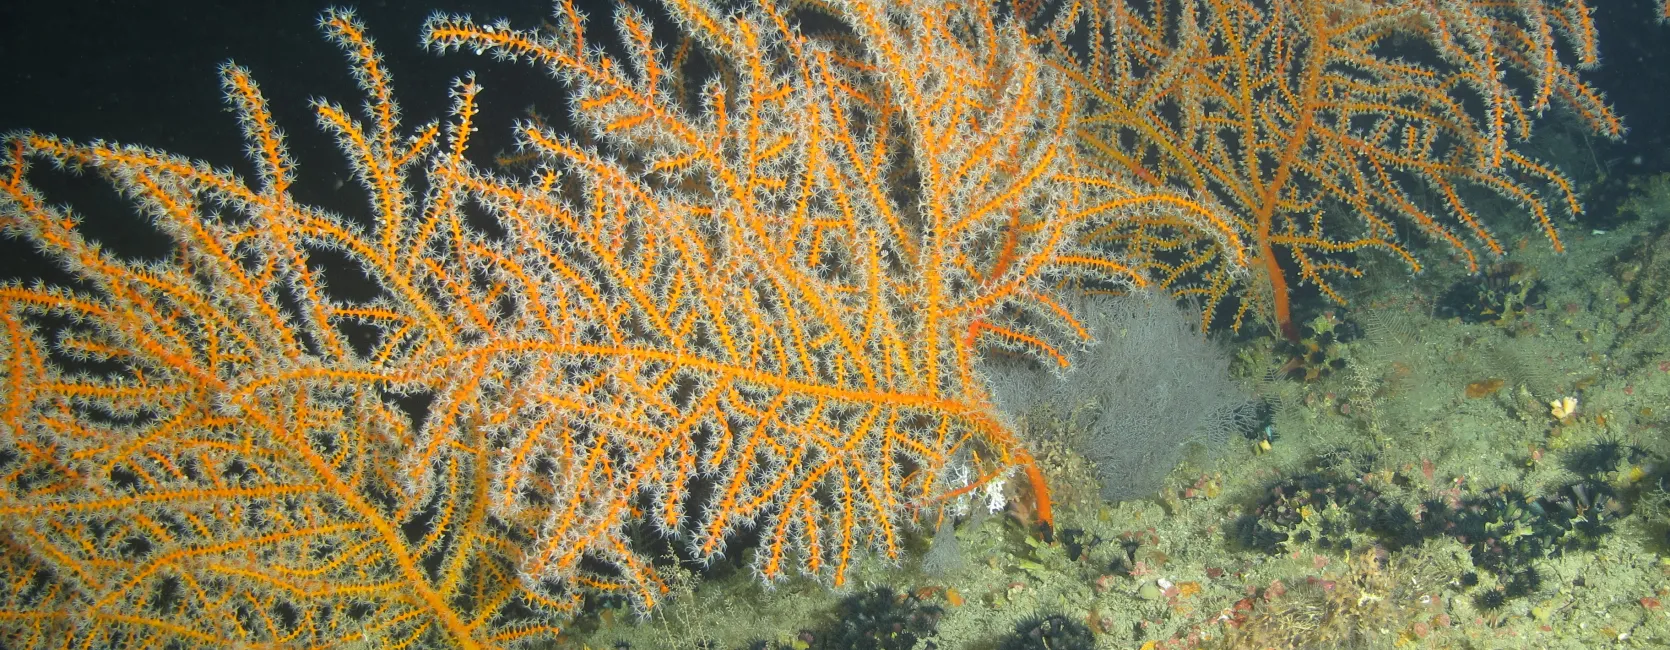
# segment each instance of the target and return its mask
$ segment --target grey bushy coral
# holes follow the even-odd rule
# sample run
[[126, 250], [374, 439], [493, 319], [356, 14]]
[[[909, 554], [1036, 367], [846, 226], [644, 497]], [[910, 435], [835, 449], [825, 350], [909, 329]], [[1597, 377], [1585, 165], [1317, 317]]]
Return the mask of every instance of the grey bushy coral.
[[1228, 376], [1228, 354], [1199, 332], [1189, 311], [1161, 297], [1138, 293], [1120, 297], [1093, 297], [1085, 300], [1078, 311], [1097, 340], [1073, 355], [1071, 368], [1059, 374], [1027, 362], [998, 358], [984, 364], [998, 406], [1010, 416], [1024, 420], [1028, 430], [1052, 429], [1066, 433], [1071, 444], [1095, 464], [1104, 499], [1119, 500], [1143, 497], [1154, 491], [1194, 444], [1213, 454], [1226, 446], [1233, 435], [1251, 426], [1255, 416], [1254, 401]]

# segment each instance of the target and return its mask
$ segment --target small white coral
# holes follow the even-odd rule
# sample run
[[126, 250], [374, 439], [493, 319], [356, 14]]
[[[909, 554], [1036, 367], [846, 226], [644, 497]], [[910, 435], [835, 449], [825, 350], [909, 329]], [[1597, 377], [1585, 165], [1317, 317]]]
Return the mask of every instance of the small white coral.
[[966, 462], [957, 462], [950, 467], [950, 475], [947, 482], [951, 492], [960, 493], [957, 497], [948, 503], [949, 512], [954, 516], [961, 517], [968, 515], [971, 509], [970, 498], [966, 490], [973, 481], [973, 470]]
[[1007, 474], [993, 479], [984, 486], [987, 500], [987, 508], [990, 513], [997, 513], [1003, 511], [1007, 504], [1007, 498], [1005, 492], [1008, 476]]

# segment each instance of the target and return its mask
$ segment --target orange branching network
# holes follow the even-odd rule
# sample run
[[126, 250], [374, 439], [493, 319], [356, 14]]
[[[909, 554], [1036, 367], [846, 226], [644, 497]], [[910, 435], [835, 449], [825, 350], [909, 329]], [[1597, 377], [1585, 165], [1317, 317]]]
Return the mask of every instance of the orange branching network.
[[[524, 122], [516, 136], [543, 164], [519, 178], [471, 163], [480, 86], [468, 76], [455, 84], [449, 118], [409, 128], [396, 104], [388, 67], [352, 13], [329, 11], [320, 26], [346, 52], [366, 100], [363, 115], [322, 100], [315, 107], [370, 201], [367, 216], [346, 216], [297, 202], [289, 191], [298, 169], [254, 79], [231, 63], [221, 73], [258, 173], [253, 178], [149, 148], [23, 132], [6, 135], [0, 167], [0, 227], [56, 260], [79, 280], [71, 287], [0, 283], [0, 543], [0, 644], [7, 647], [500, 646], [549, 641], [585, 593], [614, 592], [647, 610], [668, 592], [665, 553], [711, 562], [741, 528], [758, 531], [752, 567], [766, 581], [801, 572], [840, 582], [859, 552], [898, 557], [901, 531], [917, 515], [991, 480], [1027, 484], [1046, 524], [1049, 499], [1038, 469], [992, 404], [974, 369], [982, 350], [996, 345], [1059, 364], [1087, 335], [1050, 288], [1066, 277], [1133, 286], [1144, 281], [1124, 258], [1087, 243], [1092, 229], [1136, 217], [1196, 228], [1233, 266], [1242, 236], [1211, 207], [1165, 189], [1142, 189], [1081, 163], [1068, 135], [1081, 102], [1013, 21], [990, 14], [985, 3], [767, 2], [743, 12], [701, 0], [670, 0], [667, 7], [688, 41], [663, 53], [645, 16], [626, 8], [615, 21], [630, 56], [620, 61], [587, 44], [575, 6], [565, 2], [541, 30], [438, 14], [423, 32], [433, 50], [464, 50], [549, 68], [572, 93], [574, 135]], [[49, 196], [38, 178], [67, 171], [106, 180], [173, 243], [164, 259], [128, 260], [99, 248], [67, 197]]]
[[1560, 250], [1556, 221], [1582, 211], [1573, 184], [1557, 167], [1526, 152], [1533, 125], [1553, 107], [1565, 108], [1583, 125], [1609, 138], [1622, 137], [1623, 127], [1601, 96], [1577, 74], [1597, 62], [1596, 34], [1583, 0], [1474, 1], [1468, 0], [1082, 0], [1052, 14], [1043, 5], [1030, 6], [1034, 35], [1093, 105], [1074, 129], [1089, 152], [1086, 163], [1159, 187], [1184, 188], [1204, 202], [1216, 201], [1248, 243], [1253, 282], [1237, 279], [1238, 259], [1226, 264], [1217, 241], [1162, 220], [1113, 222], [1090, 237], [1117, 247], [1174, 294], [1201, 299], [1205, 326], [1227, 299], [1241, 298], [1229, 318], [1238, 329], [1250, 312], [1297, 339], [1289, 302], [1290, 282], [1311, 283], [1332, 300], [1344, 303], [1333, 282], [1363, 273], [1350, 254], [1375, 250], [1392, 255], [1414, 272], [1423, 267], [1405, 233], [1453, 250], [1470, 271], [1479, 269], [1480, 253], [1498, 257], [1505, 250], [1489, 222], [1526, 218]]
[[[1342, 255], [1376, 248], [1421, 268], [1400, 227], [1453, 248], [1469, 266], [1501, 249], [1481, 194], [1507, 198], [1558, 247], [1557, 218], [1581, 209], [1569, 179], [1523, 151], [1535, 121], [1556, 106], [1608, 137], [1623, 127], [1577, 70], [1595, 63], [1595, 36], [1582, 0], [1104, 0], [990, 3], [804, 0], [725, 10], [707, 0], [666, 0], [682, 42], [662, 50], [645, 15], [623, 8], [615, 22], [628, 55], [619, 60], [590, 45], [571, 1], [539, 30], [437, 14], [424, 29], [426, 44], [548, 68], [570, 92], [570, 133], [531, 119], [516, 128], [526, 175], [476, 165], [470, 147], [482, 88], [469, 76], [455, 83], [449, 117], [413, 128], [404, 125], [385, 63], [352, 13], [328, 11], [320, 26], [347, 53], [366, 100], [362, 116], [325, 101], [314, 106], [370, 201], [364, 216], [343, 215], [295, 201], [287, 143], [249, 72], [229, 63], [221, 72], [258, 174], [253, 178], [146, 147], [9, 133], [0, 162], [0, 227], [75, 275], [74, 286], [0, 283], [0, 578], [0, 644], [6, 647], [503, 646], [548, 642], [585, 594], [616, 593], [647, 611], [669, 591], [667, 568], [678, 558], [713, 562], [743, 528], [757, 532], [752, 568], [766, 581], [804, 572], [839, 584], [861, 552], [897, 559], [905, 527], [998, 480], [1022, 486], [1044, 525], [1051, 515], [1043, 474], [989, 396], [976, 362], [995, 347], [1061, 366], [1088, 337], [1063, 288], [1157, 285], [1208, 304], [1240, 296], [1234, 322], [1257, 310], [1292, 336], [1288, 281], [1311, 282], [1338, 300], [1332, 281], [1362, 272]], [[108, 182], [174, 244], [162, 259], [127, 259], [101, 249], [68, 197], [48, 196], [40, 176], [77, 172]]]

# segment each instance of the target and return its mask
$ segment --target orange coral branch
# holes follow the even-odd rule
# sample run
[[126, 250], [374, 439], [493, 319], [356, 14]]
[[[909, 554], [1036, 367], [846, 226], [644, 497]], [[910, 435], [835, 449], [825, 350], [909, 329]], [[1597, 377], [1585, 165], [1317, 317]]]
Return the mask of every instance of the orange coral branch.
[[[1223, 241], [1203, 241], [1199, 232], [1236, 233], [1249, 242], [1261, 290], [1242, 292], [1236, 320], [1253, 304], [1287, 338], [1297, 337], [1289, 296], [1294, 282], [1310, 284], [1337, 301], [1334, 278], [1358, 273], [1332, 254], [1380, 248], [1420, 270], [1412, 245], [1392, 237], [1399, 217], [1475, 265], [1478, 252], [1501, 255], [1501, 246], [1461, 193], [1462, 186], [1481, 187], [1526, 207], [1557, 251], [1561, 245], [1550, 210], [1581, 211], [1569, 180], [1556, 169], [1525, 154], [1507, 135], [1523, 141], [1546, 106], [1565, 105], [1602, 136], [1619, 137], [1624, 129], [1598, 92], [1580, 79], [1576, 69], [1593, 65], [1596, 39], [1586, 3], [1543, 0], [1528, 2], [1397, 0], [1386, 2], [1159, 0], [1150, 3], [1098, 2], [1073, 4], [1034, 35], [1034, 42], [1054, 52], [1052, 65], [1098, 101], [1078, 127], [1085, 168], [1125, 174], [1224, 204], [1209, 229], [1189, 232], [1166, 220], [1116, 222], [1089, 235], [1094, 241], [1134, 246], [1141, 267], [1154, 270], [1173, 294], [1207, 297], [1206, 318], [1241, 287], [1239, 262], [1219, 253]], [[1446, 206], [1417, 206], [1405, 192], [1421, 186], [1442, 196]], [[1088, 56], [1079, 56], [1061, 43], [1089, 42]], [[1358, 220], [1359, 238], [1341, 238], [1349, 220]]]

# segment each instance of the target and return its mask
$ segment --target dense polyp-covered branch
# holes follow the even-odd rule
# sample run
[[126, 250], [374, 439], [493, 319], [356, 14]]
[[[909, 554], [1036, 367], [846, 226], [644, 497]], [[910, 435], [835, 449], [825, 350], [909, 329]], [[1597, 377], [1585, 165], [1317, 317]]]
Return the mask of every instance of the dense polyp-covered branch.
[[[1340, 303], [1334, 279], [1360, 273], [1340, 254], [1375, 249], [1393, 254], [1415, 271], [1422, 269], [1413, 243], [1395, 237], [1399, 221], [1458, 253], [1472, 269], [1481, 253], [1500, 255], [1501, 247], [1474, 188], [1499, 195], [1528, 212], [1534, 225], [1559, 249], [1554, 217], [1582, 210], [1572, 184], [1559, 169], [1525, 154], [1523, 144], [1548, 108], [1563, 107], [1601, 135], [1619, 138], [1624, 128], [1596, 90], [1581, 80], [1577, 71], [1595, 65], [1596, 39], [1586, 3], [1561, 1], [1405, 0], [1390, 2], [1171, 0], [1075, 2], [1035, 35], [1036, 41], [1096, 104], [1077, 129], [1087, 165], [1219, 201], [1257, 257], [1254, 280], [1265, 286], [1243, 292], [1232, 318], [1236, 327], [1255, 309], [1289, 337], [1297, 336], [1289, 305], [1289, 282], [1309, 283]], [[1226, 275], [1218, 245], [1154, 220], [1095, 232], [1094, 239], [1151, 254], [1138, 256], [1174, 293], [1205, 298], [1204, 326], [1242, 285]]]
[[[0, 540], [5, 546], [0, 624], [16, 645], [321, 645], [357, 641], [385, 645], [499, 646], [550, 638], [583, 593], [618, 592], [647, 609], [668, 590], [664, 564], [638, 541], [640, 528], [682, 541], [690, 558], [712, 561], [743, 526], [762, 531], [754, 570], [770, 581], [799, 571], [840, 582], [861, 552], [897, 556], [909, 517], [957, 490], [952, 474], [999, 479], [1024, 466], [1047, 522], [1047, 488], [1025, 449], [994, 412], [974, 363], [993, 344], [1052, 359], [1088, 335], [1051, 289], [1068, 276], [1137, 285], [1145, 263], [1081, 241], [1088, 229], [1131, 219], [1202, 234], [1229, 267], [1241, 264], [1243, 234], [1206, 202], [1140, 187], [1084, 166], [1066, 139], [1080, 103], [1012, 25], [982, 3], [770, 3], [736, 12], [696, 1], [668, 3], [673, 20], [696, 42], [669, 57], [653, 42], [650, 18], [626, 9], [614, 21], [628, 56], [620, 61], [587, 44], [577, 9], [565, 2], [541, 31], [438, 15], [424, 29], [428, 45], [547, 65], [572, 95], [574, 134], [522, 123], [516, 135], [538, 166], [523, 178], [476, 166], [468, 157], [481, 88], [471, 76], [454, 83], [448, 119], [408, 130], [394, 98], [391, 70], [351, 12], [327, 11], [320, 28], [346, 51], [365, 100], [361, 116], [325, 100], [314, 105], [321, 128], [336, 139], [368, 201], [363, 217], [300, 204], [289, 192], [298, 170], [251, 74], [229, 63], [221, 73], [257, 172], [253, 179], [147, 148], [12, 133], [0, 161], [0, 227], [57, 260], [82, 281], [76, 289], [0, 284]], [[173, 243], [158, 259], [129, 260], [100, 249], [70, 205], [36, 186], [47, 166], [109, 182]]]

